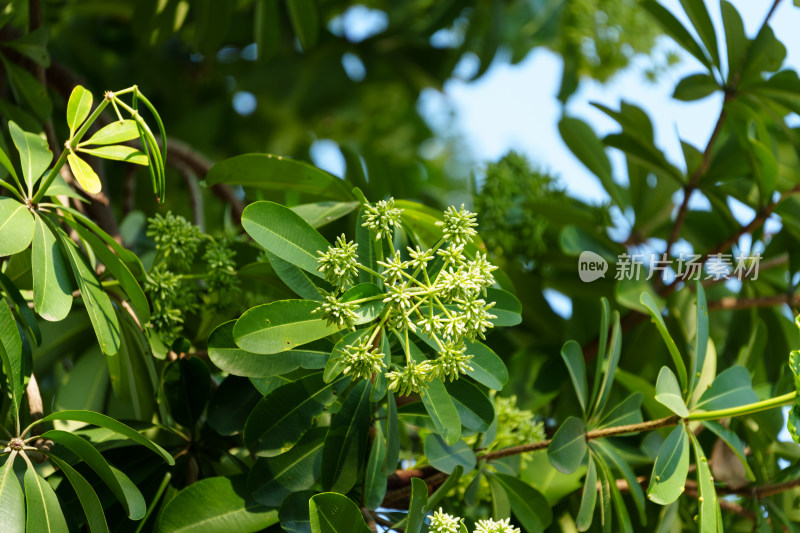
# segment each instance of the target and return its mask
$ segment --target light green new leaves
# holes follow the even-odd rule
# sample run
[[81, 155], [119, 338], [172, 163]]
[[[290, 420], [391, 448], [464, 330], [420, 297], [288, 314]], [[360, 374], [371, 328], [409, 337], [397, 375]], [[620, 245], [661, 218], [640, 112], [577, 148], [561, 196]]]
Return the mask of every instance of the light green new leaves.
[[68, 528], [56, 494], [48, 482], [38, 475], [34, 468], [30, 467], [26, 471], [24, 478], [26, 505], [26, 531], [30, 533], [38, 532], [55, 533], [68, 533]]
[[576, 417], [568, 417], [559, 428], [547, 449], [547, 453], [551, 463], [558, 471], [567, 474], [574, 472], [582, 463], [587, 452], [586, 431], [583, 421]]
[[43, 319], [51, 321], [59, 321], [66, 317], [72, 306], [72, 286], [65, 261], [54, 234], [43, 219], [37, 216], [32, 249], [32, 266], [34, 309]]
[[13, 464], [17, 455], [17, 451], [12, 451], [5, 463], [0, 469], [0, 524], [2, 524], [4, 533], [25, 533], [26, 522], [24, 498], [23, 492], [13, 468]]
[[425, 439], [424, 446], [425, 455], [432, 466], [438, 470], [450, 474], [460, 465], [466, 473], [475, 468], [476, 462], [475, 452], [462, 440], [458, 440], [455, 444], [451, 445], [446, 444], [439, 435], [433, 434], [428, 434]]
[[90, 194], [95, 194], [101, 191], [102, 185], [98, 176], [88, 163], [73, 153], [67, 155], [68, 163], [73, 174], [82, 188]]
[[34, 217], [25, 205], [11, 198], [5, 197], [0, 197], [0, 235], [2, 235], [2, 239], [0, 239], [0, 257], [13, 255], [26, 249], [33, 239], [35, 224]]
[[81, 148], [85, 145], [111, 145], [134, 140], [139, 138], [139, 133], [135, 120], [129, 120], [115, 121], [105, 126], [98, 131], [89, 139], [80, 143]]
[[369, 533], [369, 529], [366, 524], [360, 510], [357, 505], [344, 495], [333, 493], [322, 493], [312, 497], [309, 503], [310, 515], [310, 524], [312, 533]]
[[79, 148], [79, 151], [85, 153], [101, 158], [120, 161], [145, 166], [149, 165], [149, 159], [145, 153], [135, 148], [124, 145], [114, 145], [110, 146], [103, 146], [95, 148]]
[[561, 356], [567, 367], [580, 404], [583, 411], [586, 411], [588, 399], [585, 361], [580, 346], [577, 342], [570, 340], [565, 343], [561, 351]]
[[752, 387], [752, 381], [749, 371], [744, 367], [736, 365], [720, 373], [714, 380], [711, 385], [701, 396], [695, 409], [708, 411], [731, 408], [758, 402], [759, 398]]
[[653, 469], [647, 495], [650, 500], [661, 505], [666, 505], [675, 501], [683, 492], [688, 471], [690, 458], [689, 439], [687, 435], [684, 423], [681, 421], [671, 432], [665, 440], [659, 450]]
[[651, 296], [647, 293], [641, 293], [640, 301], [646, 308], [650, 314], [652, 319], [663, 339], [667, 347], [676, 368], [682, 391], [687, 388], [687, 373], [685, 364], [678, 349], [667, 328], [658, 306]]
[[656, 389], [655, 400], [668, 408], [674, 413], [682, 418], [689, 417], [689, 411], [682, 397], [680, 386], [674, 374], [668, 367], [664, 366], [659, 373], [656, 385]]
[[67, 121], [70, 131], [70, 138], [72, 138], [89, 115], [93, 101], [93, 97], [90, 91], [79, 85], [73, 89], [68, 101], [67, 108]]
[[299, 267], [317, 277], [324, 278], [323, 274], [318, 271], [318, 252], [328, 250], [329, 242], [296, 213], [292, 210], [272, 202], [260, 201], [247, 206], [242, 215], [242, 225], [245, 230], [257, 243], [276, 256]]
[[52, 161], [53, 155], [48, 147], [46, 139], [42, 136], [32, 133], [23, 131], [15, 122], [11, 121], [8, 124], [10, 134], [19, 154], [23, 175], [27, 188], [28, 195], [32, 197], [33, 191], [33, 186], [47, 168]]
[[232, 477], [213, 477], [201, 480], [183, 489], [165, 505], [161, 513], [158, 530], [161, 533], [228, 533], [236, 531], [260, 531], [278, 523], [278, 511], [258, 504], [249, 497], [243, 476]]

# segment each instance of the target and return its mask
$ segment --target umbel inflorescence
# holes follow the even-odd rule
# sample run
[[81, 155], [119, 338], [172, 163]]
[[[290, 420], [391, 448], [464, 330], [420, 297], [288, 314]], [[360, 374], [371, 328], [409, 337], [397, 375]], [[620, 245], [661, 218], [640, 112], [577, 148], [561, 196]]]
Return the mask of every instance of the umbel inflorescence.
[[[461, 527], [462, 519], [443, 512], [441, 508], [430, 517], [429, 530], [434, 533], [458, 533]], [[477, 521], [473, 533], [520, 533], [520, 529], [511, 525], [509, 519], [497, 521], [490, 519]]]
[[[359, 262], [357, 245], [342, 235], [324, 252], [319, 252], [318, 269], [334, 288], [316, 310], [327, 322], [344, 328], [355, 329], [358, 307], [370, 301], [381, 300], [385, 305], [381, 313], [358, 340], [346, 346], [338, 358], [344, 373], [359, 379], [371, 379], [373, 375], [385, 372], [389, 388], [404, 396], [413, 393], [423, 394], [432, 379], [453, 380], [473, 369], [467, 342], [485, 338], [486, 331], [493, 326], [491, 320], [497, 317], [489, 312], [495, 303], [486, 301], [486, 289], [495, 283], [493, 273], [497, 268], [479, 251], [470, 259], [464, 252], [476, 234], [476, 214], [464, 209], [448, 208], [438, 225], [442, 230], [443, 236], [432, 248], [409, 247], [405, 250], [395, 249], [394, 233], [401, 223], [402, 210], [396, 207], [393, 198], [364, 207], [362, 225], [374, 235], [376, 260], [374, 269]], [[366, 272], [380, 280], [383, 292], [378, 295], [347, 302], [342, 295], [353, 285], [360, 271]], [[380, 335], [396, 334], [405, 352], [404, 365], [391, 364], [381, 350]], [[409, 333], [415, 334], [436, 347], [437, 358], [420, 360], [413, 357]]]

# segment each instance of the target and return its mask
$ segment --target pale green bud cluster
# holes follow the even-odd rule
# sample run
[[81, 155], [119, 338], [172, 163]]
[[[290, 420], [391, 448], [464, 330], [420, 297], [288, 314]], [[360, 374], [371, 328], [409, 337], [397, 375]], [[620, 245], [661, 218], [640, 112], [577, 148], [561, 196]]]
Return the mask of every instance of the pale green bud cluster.
[[373, 205], [365, 205], [364, 226], [371, 230], [376, 232], [376, 240], [392, 236], [393, 227], [400, 225], [400, 218], [403, 211], [395, 207], [394, 198], [388, 200], [380, 201]]
[[351, 375], [357, 379], [370, 379], [374, 373], [381, 372], [381, 368], [386, 368], [384, 361], [384, 354], [374, 350], [369, 340], [365, 337], [361, 337], [355, 344], [346, 346], [345, 351], [344, 361], [347, 366], [344, 369], [344, 374]]
[[457, 212], [454, 206], [450, 206], [444, 213], [444, 221], [435, 224], [443, 228], [445, 239], [457, 244], [465, 244], [470, 242], [477, 232], [474, 228], [478, 225], [476, 221], [477, 214], [464, 210], [464, 203]]
[[329, 294], [325, 296], [323, 303], [313, 313], [319, 312], [329, 325], [335, 325], [342, 328], [353, 329], [356, 318], [355, 311], [356, 305], [349, 302], [344, 302], [335, 294]]
[[317, 270], [324, 274], [327, 281], [341, 291], [352, 283], [353, 278], [357, 276], [358, 272], [357, 249], [357, 244], [352, 241], [348, 242], [344, 234], [337, 238], [335, 246], [330, 246], [327, 252], [318, 252], [320, 256], [318, 260], [319, 265]]
[[[462, 519], [443, 512], [441, 506], [430, 518], [429, 531], [436, 533], [457, 533], [460, 529], [462, 523]], [[510, 524], [510, 519], [506, 519], [497, 521], [490, 519], [481, 520], [476, 523], [473, 533], [520, 533], [520, 529]]]

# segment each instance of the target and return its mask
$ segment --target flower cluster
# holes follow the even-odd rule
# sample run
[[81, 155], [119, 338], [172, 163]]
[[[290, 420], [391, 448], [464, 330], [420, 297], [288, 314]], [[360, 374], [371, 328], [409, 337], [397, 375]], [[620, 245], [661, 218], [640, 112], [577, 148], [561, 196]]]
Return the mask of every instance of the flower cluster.
[[199, 228], [180, 216], [173, 215], [172, 212], [167, 212], [164, 216], [157, 214], [152, 218], [148, 219], [148, 227], [145, 235], [154, 241], [158, 252], [169, 265], [181, 268], [186, 268], [190, 266], [201, 243], [201, 233]]
[[[462, 523], [462, 519], [443, 512], [441, 507], [430, 517], [429, 530], [434, 533], [457, 533], [460, 529]], [[497, 521], [490, 519], [481, 520], [477, 522], [473, 533], [520, 533], [520, 529], [510, 524], [510, 519], [506, 519]]]
[[[334, 287], [334, 291], [326, 296], [316, 311], [331, 324], [344, 328], [355, 329], [356, 314], [360, 306], [382, 304], [379, 316], [368, 326], [364, 337], [375, 338], [379, 331], [397, 334], [405, 354], [404, 365], [393, 364], [385, 370], [389, 388], [402, 395], [423, 394], [433, 379], [452, 380], [473, 371], [472, 356], [469, 352], [469, 343], [484, 338], [496, 315], [490, 313], [495, 302], [486, 302], [487, 289], [496, 283], [493, 274], [497, 267], [491, 264], [485, 254], [468, 248], [476, 234], [476, 215], [463, 208], [448, 207], [438, 225], [441, 229], [443, 238], [426, 250], [419, 246], [394, 249], [394, 230], [401, 225], [402, 210], [396, 207], [393, 198], [364, 206], [363, 224], [381, 242], [375, 246], [376, 260], [371, 266], [358, 263], [357, 244], [348, 241], [344, 235], [318, 257], [318, 269]], [[375, 349], [371, 343], [348, 346], [339, 350], [339, 357], [349, 373], [366, 379], [382, 371], [384, 355], [370, 352]], [[379, 281], [382, 294], [345, 302], [341, 293], [352, 285], [360, 269]], [[421, 359], [418, 353], [413, 357], [409, 334], [414, 334], [437, 352], [437, 358]]]

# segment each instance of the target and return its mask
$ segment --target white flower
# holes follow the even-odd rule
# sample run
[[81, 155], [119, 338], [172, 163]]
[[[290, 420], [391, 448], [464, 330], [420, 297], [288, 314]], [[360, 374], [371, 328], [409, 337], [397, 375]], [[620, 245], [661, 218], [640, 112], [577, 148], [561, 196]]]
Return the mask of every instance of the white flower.
[[436, 533], [458, 533], [460, 529], [460, 519], [449, 514], [443, 512], [441, 507], [430, 517], [429, 531]]
[[457, 244], [465, 244], [471, 242], [477, 231], [473, 228], [477, 227], [476, 214], [464, 209], [463, 203], [458, 211], [452, 205], [444, 213], [444, 221], [435, 223], [438, 226], [443, 227], [444, 234], [444, 238]]
[[510, 519], [496, 521], [489, 519], [485, 520], [481, 520], [476, 524], [476, 528], [474, 529], [474, 533], [521, 533], [519, 528], [514, 527], [510, 523]]
[[362, 225], [368, 229], [376, 231], [376, 241], [385, 236], [391, 237], [393, 227], [400, 224], [400, 218], [403, 210], [394, 207], [394, 198], [384, 201], [380, 201], [373, 205], [365, 205], [364, 222]]
[[384, 268], [383, 275], [384, 275], [387, 283], [394, 283], [402, 279], [405, 269], [409, 266], [409, 262], [402, 261], [400, 252], [399, 250], [395, 252], [393, 257], [389, 258], [385, 261], [379, 261], [376, 263]]
[[423, 251], [417, 245], [416, 249], [408, 248], [409, 255], [411, 258], [410, 264], [411, 268], [425, 268], [429, 262], [433, 259], [434, 255], [433, 250], [430, 249]]

